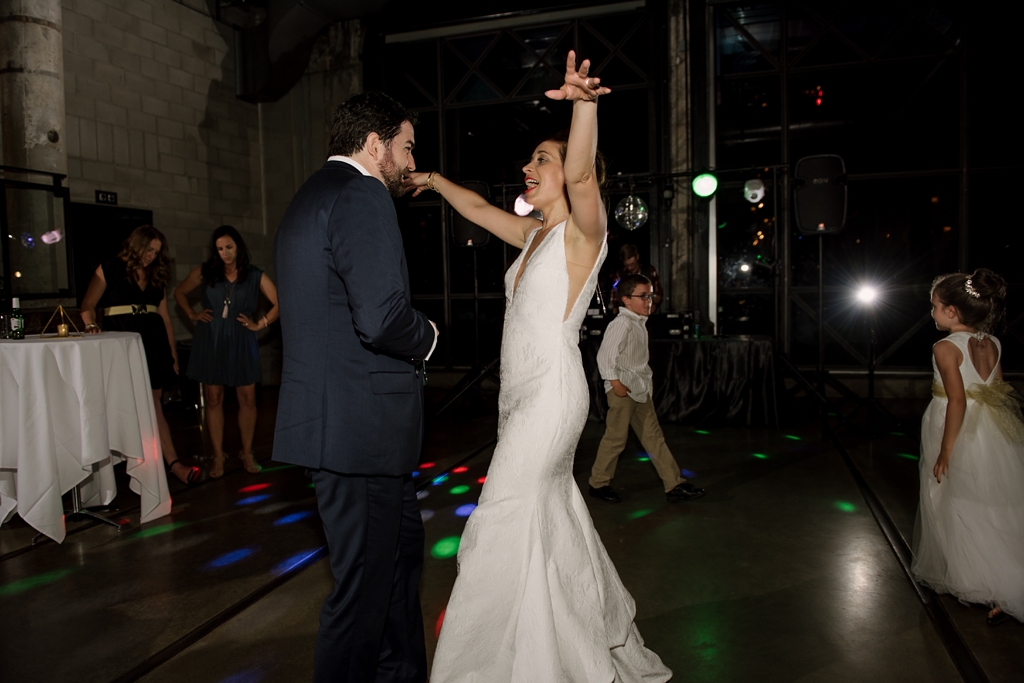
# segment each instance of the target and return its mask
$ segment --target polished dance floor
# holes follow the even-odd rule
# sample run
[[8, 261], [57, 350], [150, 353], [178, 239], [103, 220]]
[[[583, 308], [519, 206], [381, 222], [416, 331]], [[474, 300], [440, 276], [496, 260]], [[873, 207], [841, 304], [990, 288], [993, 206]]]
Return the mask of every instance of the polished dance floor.
[[[647, 643], [675, 672], [677, 682], [759, 681], [885, 682], [1024, 681], [1024, 626], [1013, 622], [994, 628], [984, 625], [985, 610], [917, 591], [902, 567], [900, 543], [911, 538], [917, 492], [916, 434], [886, 427], [871, 432], [855, 424], [838, 430], [839, 440], [823, 439], [814, 419], [794, 420], [782, 430], [665, 425], [666, 437], [687, 475], [709, 491], [701, 500], [667, 504], [658, 477], [637, 442], [629, 442], [614, 483], [624, 500], [616, 506], [587, 498], [597, 528], [637, 606], [637, 624]], [[66, 542], [31, 544], [34, 533], [16, 520], [0, 528], [0, 682], [129, 682], [249, 683], [309, 681], [318, 608], [331, 583], [312, 487], [301, 469], [273, 464], [270, 451], [276, 393], [261, 391], [257, 454], [265, 471], [251, 476], [232, 458], [225, 477], [185, 489], [172, 480], [173, 515], [139, 527], [136, 497], [124, 485], [111, 517], [131, 522], [125, 530], [72, 521]], [[472, 396], [429, 423], [422, 468], [416, 473], [428, 541], [421, 595], [430, 654], [455, 575], [459, 536], [486, 474], [497, 421], [492, 396]], [[196, 411], [170, 408], [169, 416], [181, 454], [205, 453]], [[577, 452], [576, 479], [583, 489], [604, 425], [588, 422]]]

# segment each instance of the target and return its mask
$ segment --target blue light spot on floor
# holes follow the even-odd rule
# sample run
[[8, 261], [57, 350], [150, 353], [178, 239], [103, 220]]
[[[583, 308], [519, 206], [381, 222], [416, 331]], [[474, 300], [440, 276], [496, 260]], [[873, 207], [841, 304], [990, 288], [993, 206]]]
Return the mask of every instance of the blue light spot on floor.
[[310, 549], [295, 554], [277, 564], [274, 568], [273, 573], [277, 575], [284, 573], [303, 566], [316, 558], [321, 549]]
[[684, 477], [689, 478], [696, 478], [697, 474], [689, 470], [685, 469], [681, 469], [681, 473]]
[[437, 486], [445, 482], [448, 478], [448, 473], [440, 476], [433, 479], [432, 484], [433, 486]]
[[455, 511], [455, 515], [461, 517], [467, 517], [476, 509], [477, 505], [471, 503], [459, 506]]
[[248, 547], [232, 551], [218, 557], [208, 563], [206, 568], [221, 568], [238, 562], [254, 554], [256, 549], [252, 547]]
[[263, 672], [258, 669], [250, 669], [245, 671], [233, 674], [232, 674], [222, 679], [217, 683], [258, 683], [263, 680]]
[[306, 518], [313, 514], [313, 510], [304, 510], [287, 515], [278, 519], [273, 522], [273, 525], [277, 526], [290, 524]]
[[270, 498], [272, 496], [269, 494], [262, 494], [260, 495], [252, 496], [244, 498], [236, 502], [236, 505], [247, 505], [256, 503], [261, 502]]
[[411, 473], [411, 475], [414, 479], [420, 475], [420, 471], [416, 470]]

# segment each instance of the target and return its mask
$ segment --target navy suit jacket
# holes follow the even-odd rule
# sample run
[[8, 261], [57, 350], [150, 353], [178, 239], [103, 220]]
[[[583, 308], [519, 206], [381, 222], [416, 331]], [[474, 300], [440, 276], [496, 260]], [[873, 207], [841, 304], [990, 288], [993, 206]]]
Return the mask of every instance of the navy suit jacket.
[[412, 308], [403, 244], [392, 199], [379, 179], [365, 176], [348, 163], [331, 161], [302, 184], [285, 213], [275, 239], [275, 265], [283, 340], [283, 372], [273, 451], [273, 460], [346, 474], [396, 476], [410, 473], [418, 464], [422, 440], [423, 392], [416, 365], [428, 354], [436, 336], [426, 316]]

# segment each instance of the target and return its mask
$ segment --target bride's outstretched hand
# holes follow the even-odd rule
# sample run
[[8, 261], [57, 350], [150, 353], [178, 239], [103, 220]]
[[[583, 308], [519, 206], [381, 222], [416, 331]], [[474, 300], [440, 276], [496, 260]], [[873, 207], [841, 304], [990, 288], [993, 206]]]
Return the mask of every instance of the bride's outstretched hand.
[[402, 177], [405, 194], [412, 190], [412, 197], [417, 196], [425, 190], [428, 189], [426, 185], [429, 173], [411, 172], [411, 171]]
[[548, 98], [556, 100], [583, 101], [596, 101], [597, 97], [612, 92], [609, 88], [600, 85], [600, 78], [588, 76], [591, 63], [589, 59], [584, 60], [577, 70], [576, 65], [576, 55], [574, 51], [570, 50], [567, 57], [565, 80], [561, 88], [554, 90], [549, 90], [545, 93]]

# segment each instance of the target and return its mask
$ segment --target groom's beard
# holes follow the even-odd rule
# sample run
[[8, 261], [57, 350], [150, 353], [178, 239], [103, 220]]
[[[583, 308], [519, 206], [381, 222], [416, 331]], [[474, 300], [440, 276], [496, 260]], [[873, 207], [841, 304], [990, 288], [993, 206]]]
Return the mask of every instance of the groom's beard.
[[399, 169], [388, 149], [388, 153], [384, 155], [383, 160], [379, 167], [385, 185], [390, 195], [395, 198], [400, 198], [404, 196], [405, 191], [403, 185], [403, 172]]

